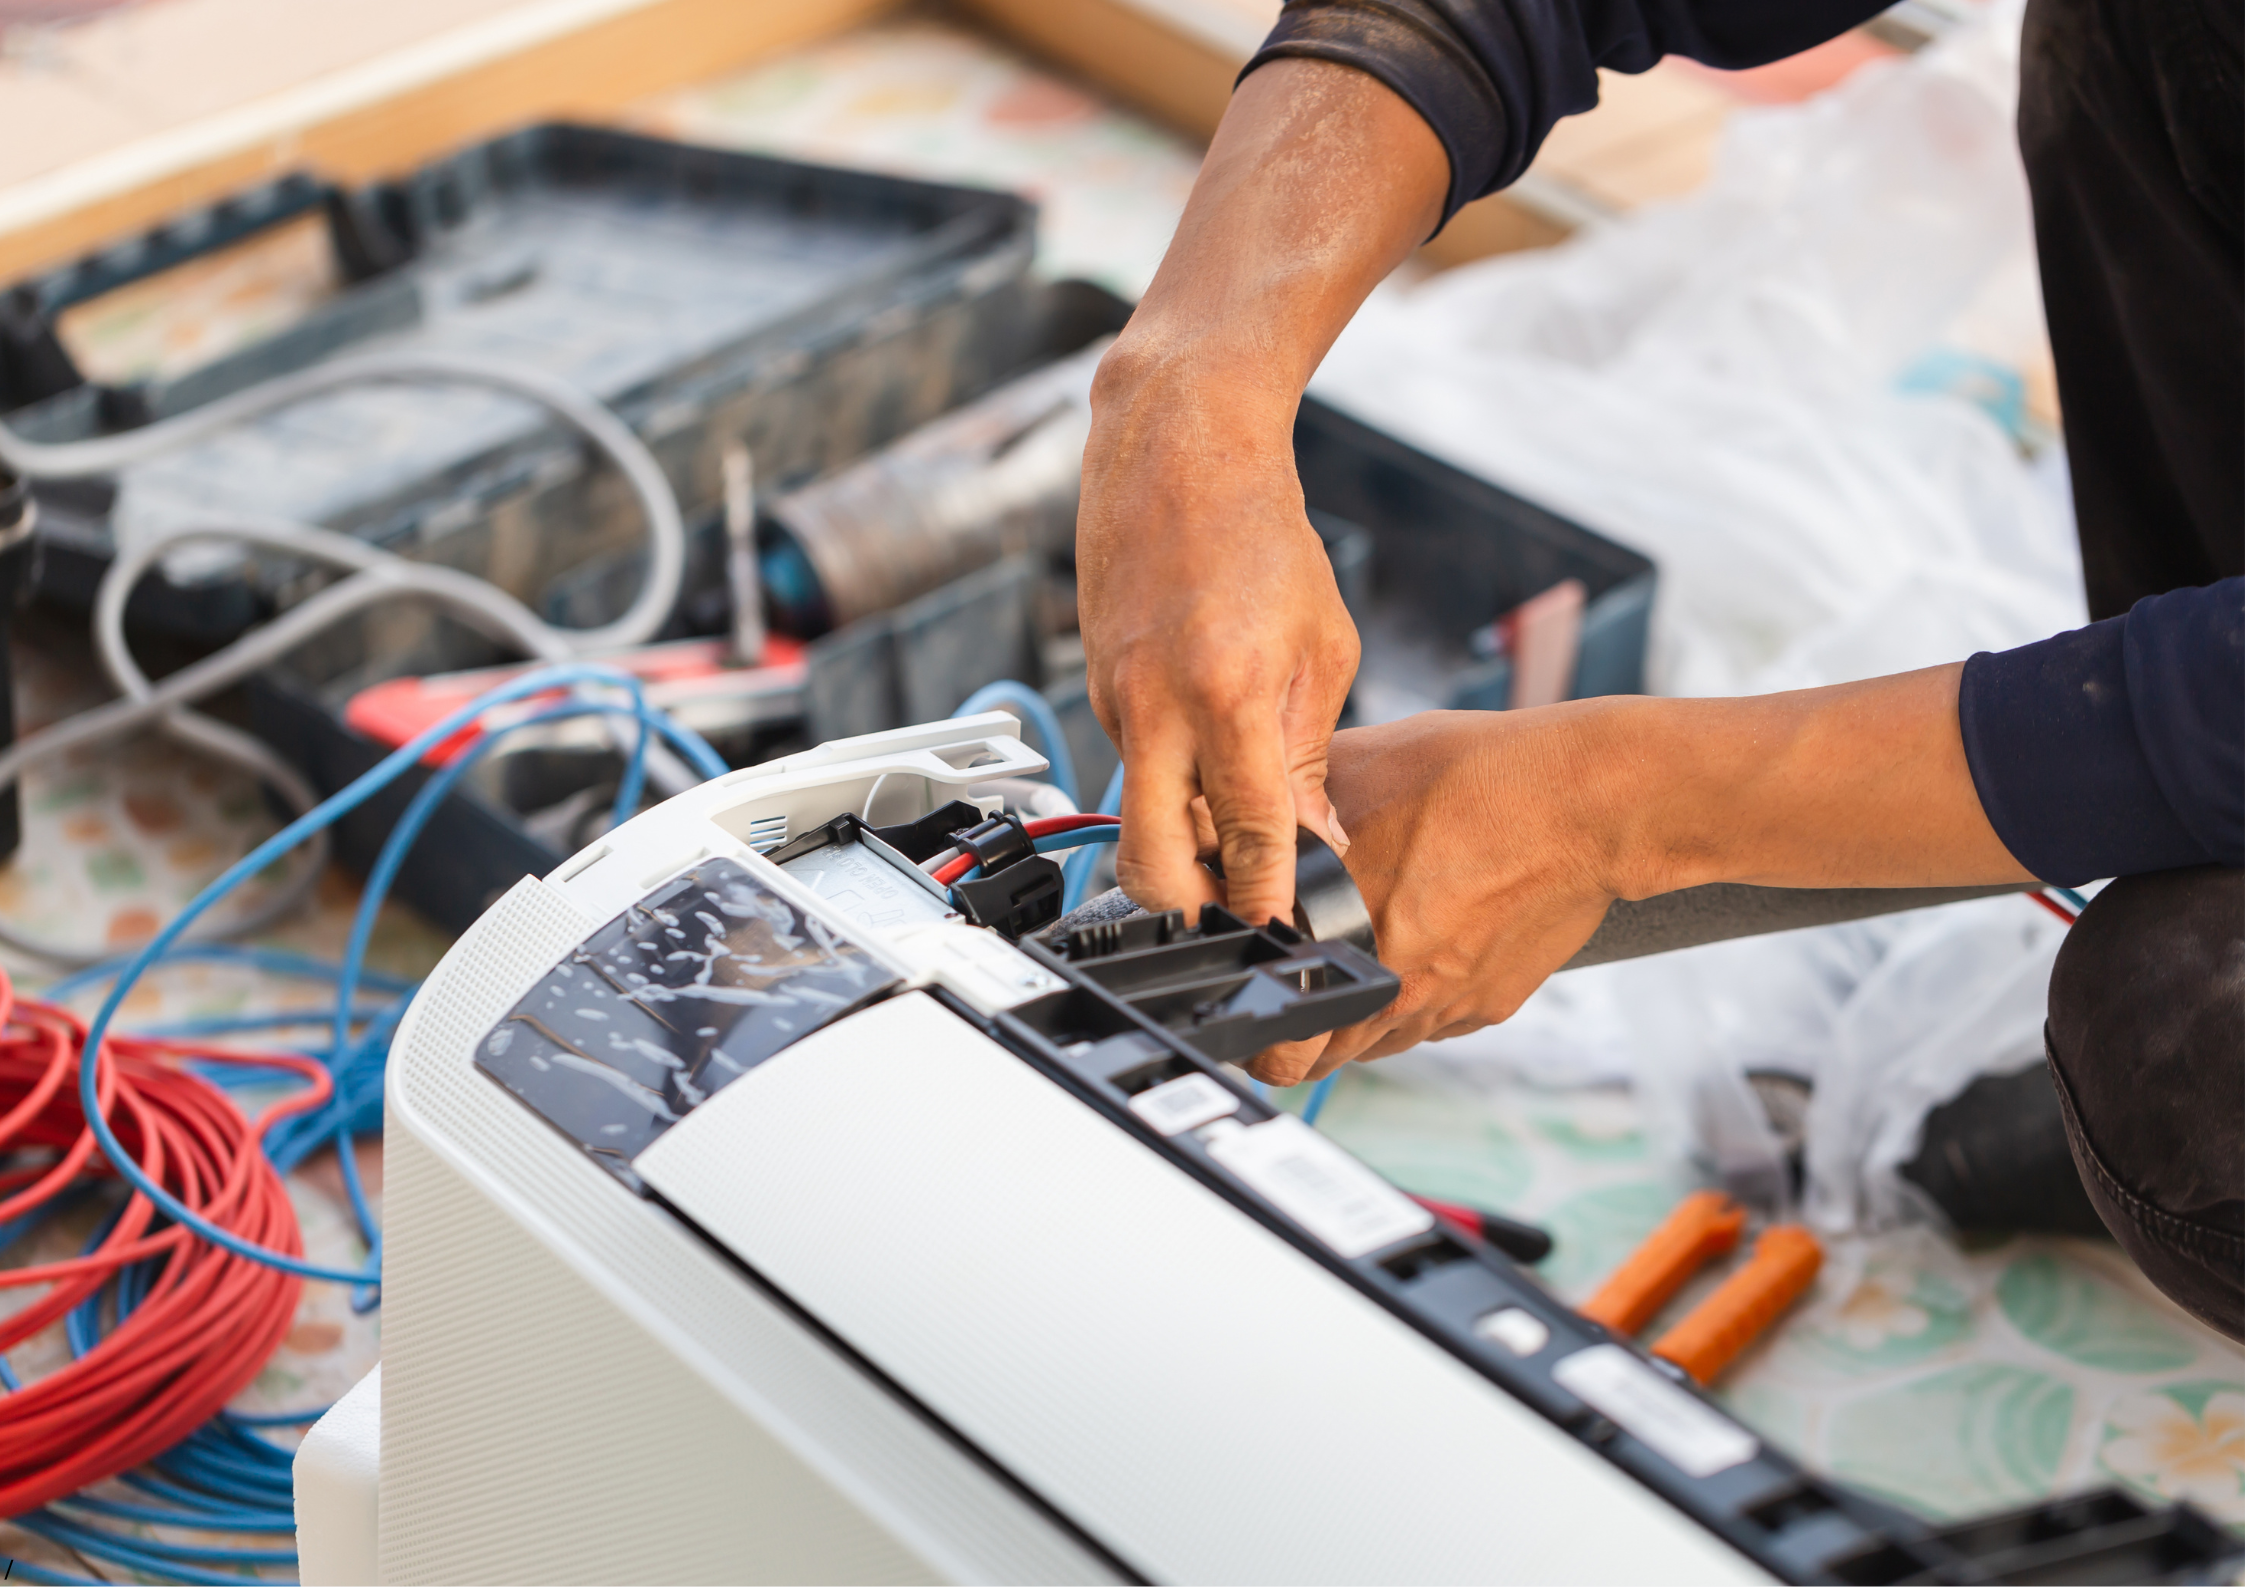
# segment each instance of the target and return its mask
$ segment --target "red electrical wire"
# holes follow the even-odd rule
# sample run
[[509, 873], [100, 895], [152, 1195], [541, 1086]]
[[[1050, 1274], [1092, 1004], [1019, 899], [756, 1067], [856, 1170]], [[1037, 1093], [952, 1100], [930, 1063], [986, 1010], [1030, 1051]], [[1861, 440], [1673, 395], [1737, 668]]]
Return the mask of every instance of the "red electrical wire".
[[[1089, 813], [1032, 818], [1023, 824], [1026, 835], [1032, 839], [1051, 834], [1078, 830], [1089, 827], [1120, 825], [1119, 816]], [[947, 862], [932, 873], [933, 879], [940, 884], [948, 886], [965, 876], [978, 862], [972, 853], [962, 853]]]
[[2077, 918], [2076, 914], [2048, 894], [2038, 890], [2027, 894], [2030, 900], [2044, 908], [2070, 926]]
[[964, 877], [978, 862], [973, 853], [962, 853], [932, 873], [935, 881], [945, 886], [949, 886]]
[[[163, 1263], [137, 1307], [82, 1357], [0, 1400], [0, 1516], [21, 1513], [134, 1467], [183, 1440], [251, 1382], [293, 1324], [300, 1279], [211, 1246], [176, 1225], [149, 1234], [155, 1208], [136, 1192], [97, 1251], [85, 1257], [0, 1271], [0, 1288], [48, 1285], [48, 1294], [0, 1322], [0, 1351], [18, 1344], [96, 1294], [122, 1266], [156, 1257]], [[150, 1176], [197, 1213], [247, 1240], [300, 1256], [301, 1235], [283, 1184], [259, 1145], [272, 1122], [323, 1105], [333, 1087], [324, 1065], [293, 1054], [239, 1052], [203, 1044], [112, 1036], [97, 1059], [96, 1093], [120, 1140]], [[0, 1221], [22, 1215], [84, 1180], [114, 1177], [79, 1109], [76, 1077], [85, 1027], [69, 1010], [17, 999], [4, 970], [0, 972], [0, 1152], [45, 1148], [61, 1154], [55, 1163], [0, 1173]], [[183, 1067], [189, 1059], [291, 1069], [309, 1084], [250, 1121], [220, 1089]]]
[[1082, 813], [1030, 819], [1024, 823], [1024, 831], [1033, 839], [1040, 836], [1098, 826], [1121, 825], [1120, 816], [1092, 813]]

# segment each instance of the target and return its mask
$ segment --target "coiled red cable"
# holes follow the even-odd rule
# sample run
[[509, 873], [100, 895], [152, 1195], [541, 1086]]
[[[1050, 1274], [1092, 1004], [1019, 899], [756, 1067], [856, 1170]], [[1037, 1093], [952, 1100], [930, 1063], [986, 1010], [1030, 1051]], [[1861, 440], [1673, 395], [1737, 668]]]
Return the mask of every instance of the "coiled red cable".
[[[0, 1321], [0, 1350], [12, 1348], [81, 1304], [128, 1263], [162, 1261], [138, 1305], [84, 1355], [0, 1400], [0, 1516], [18, 1514], [132, 1468], [185, 1439], [253, 1380], [293, 1324], [301, 1280], [216, 1248], [173, 1225], [149, 1233], [155, 1208], [136, 1192], [94, 1253], [68, 1260], [0, 1270], [0, 1287], [49, 1286], [40, 1300]], [[151, 1177], [204, 1218], [261, 1245], [300, 1256], [301, 1238], [293, 1206], [259, 1143], [272, 1122], [324, 1104], [332, 1089], [327, 1069], [311, 1058], [279, 1053], [246, 1053], [200, 1043], [117, 1036], [105, 1042], [97, 1062], [97, 1095], [119, 1138]], [[69, 1010], [17, 998], [0, 969], [0, 1152], [44, 1148], [61, 1154], [55, 1162], [0, 1173], [0, 1221], [24, 1216], [88, 1179], [115, 1178], [80, 1112], [75, 1079], [85, 1027]], [[308, 1084], [251, 1120], [220, 1089], [185, 1067], [186, 1059], [275, 1067], [300, 1074]]]

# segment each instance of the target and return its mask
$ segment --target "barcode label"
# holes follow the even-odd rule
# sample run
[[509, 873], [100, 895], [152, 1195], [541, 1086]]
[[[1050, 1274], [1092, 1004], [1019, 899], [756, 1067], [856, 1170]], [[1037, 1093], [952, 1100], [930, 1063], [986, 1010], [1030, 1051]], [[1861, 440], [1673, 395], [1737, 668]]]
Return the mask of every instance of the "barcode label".
[[1431, 1228], [1433, 1216], [1338, 1147], [1291, 1115], [1283, 1115], [1211, 1143], [1210, 1156], [1345, 1258], [1359, 1256]]
[[1551, 1376], [1564, 1388], [1691, 1477], [1705, 1477], [1746, 1462], [1756, 1454], [1759, 1444], [1751, 1434], [1618, 1345], [1605, 1344], [1589, 1347], [1556, 1363]]
[[1237, 1112], [1240, 1105], [1237, 1095], [1209, 1076], [1195, 1072], [1155, 1086], [1135, 1097], [1130, 1102], [1131, 1109], [1164, 1136], [1175, 1135]]

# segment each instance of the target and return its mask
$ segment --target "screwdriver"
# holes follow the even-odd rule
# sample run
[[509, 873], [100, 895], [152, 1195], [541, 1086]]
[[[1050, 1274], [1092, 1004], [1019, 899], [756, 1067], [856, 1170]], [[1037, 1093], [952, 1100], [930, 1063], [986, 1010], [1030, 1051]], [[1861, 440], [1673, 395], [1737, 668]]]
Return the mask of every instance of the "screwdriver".
[[1520, 1262], [1531, 1264], [1546, 1258], [1553, 1248], [1552, 1236], [1542, 1228], [1465, 1204], [1412, 1195], [1411, 1199], [1443, 1221], [1478, 1239]]
[[[15, 613], [28, 601], [33, 585], [38, 544], [34, 532], [36, 512], [26, 481], [0, 468], [0, 750], [14, 743], [15, 718], [10, 644]], [[11, 857], [21, 844], [20, 778], [0, 790], [0, 863]]]

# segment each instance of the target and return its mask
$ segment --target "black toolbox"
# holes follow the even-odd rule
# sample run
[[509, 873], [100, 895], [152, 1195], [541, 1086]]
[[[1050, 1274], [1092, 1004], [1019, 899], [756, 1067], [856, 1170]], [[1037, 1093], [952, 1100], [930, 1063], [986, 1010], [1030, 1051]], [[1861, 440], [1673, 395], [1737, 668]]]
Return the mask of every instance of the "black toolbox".
[[[8, 417], [27, 438], [61, 442], [160, 417], [346, 352], [438, 350], [490, 354], [563, 376], [616, 409], [657, 453], [696, 535], [688, 590], [720, 591], [721, 453], [745, 442], [768, 490], [812, 477], [940, 413], [1014, 363], [1034, 236], [1034, 207], [1016, 196], [671, 143], [612, 130], [556, 123], [501, 136], [374, 189], [344, 191], [293, 178], [210, 208], [12, 289], [1, 373], [38, 400]], [[628, 602], [642, 557], [638, 517], [612, 478], [584, 469], [579, 443], [526, 404], [481, 389], [437, 385], [340, 390], [101, 480], [42, 490], [43, 594], [85, 607], [119, 533], [238, 511], [310, 522], [492, 578], [550, 620], [585, 627], [615, 617]], [[61, 310], [316, 209], [323, 211], [342, 289], [287, 328], [176, 379], [119, 390], [77, 382], [54, 325]], [[134, 624], [205, 644], [227, 638], [308, 589], [300, 572], [273, 558], [197, 551], [144, 581], [128, 613]], [[472, 665], [493, 657], [452, 624], [388, 615], [323, 635], [321, 673], [376, 666], [373, 677]]]

